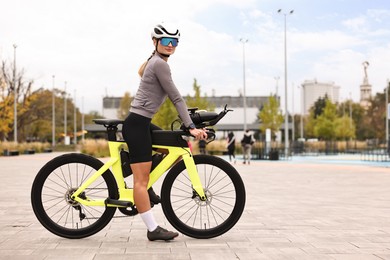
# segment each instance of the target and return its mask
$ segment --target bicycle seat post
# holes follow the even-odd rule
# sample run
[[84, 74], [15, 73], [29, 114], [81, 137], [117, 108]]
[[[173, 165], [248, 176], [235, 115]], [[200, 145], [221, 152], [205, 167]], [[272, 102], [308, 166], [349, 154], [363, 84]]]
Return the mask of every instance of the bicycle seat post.
[[104, 125], [102, 126], [106, 127], [108, 137], [108, 141], [117, 141], [117, 137], [116, 134], [118, 129], [117, 125], [119, 124], [123, 124], [123, 120], [115, 119], [95, 119], [93, 120], [96, 124], [100, 125]]
[[116, 134], [118, 129], [116, 125], [109, 125], [105, 128], [107, 128], [108, 141], [117, 141], [117, 137]]

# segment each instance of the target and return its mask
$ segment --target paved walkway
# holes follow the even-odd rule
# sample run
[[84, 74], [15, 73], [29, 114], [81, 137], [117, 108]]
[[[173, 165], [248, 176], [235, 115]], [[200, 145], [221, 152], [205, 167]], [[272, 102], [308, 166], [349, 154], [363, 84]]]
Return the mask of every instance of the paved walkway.
[[[252, 161], [249, 166], [237, 161], [236, 167], [243, 177], [247, 191], [247, 202], [244, 214], [235, 227], [222, 237], [206, 240], [197, 240], [181, 235], [172, 242], [147, 242], [144, 226], [139, 217], [117, 218], [112, 221], [109, 226], [94, 236], [79, 240], [71, 240], [58, 237], [45, 230], [37, 221], [30, 206], [30, 189], [35, 173], [50, 159], [58, 153], [25, 155], [14, 157], [0, 157], [0, 259], [92, 259], [96, 260], [107, 259], [193, 259], [211, 260], [218, 259], [336, 259], [390, 259], [390, 169], [388, 165], [377, 163], [362, 163], [358, 160], [330, 160], [308, 157], [294, 158], [288, 161]], [[159, 205], [154, 210], [157, 220], [163, 225], [168, 226]]]

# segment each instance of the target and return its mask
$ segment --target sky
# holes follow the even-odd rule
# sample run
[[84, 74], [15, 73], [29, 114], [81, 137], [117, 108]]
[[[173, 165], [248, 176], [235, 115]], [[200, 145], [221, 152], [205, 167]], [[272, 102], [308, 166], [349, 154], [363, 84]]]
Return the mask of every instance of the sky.
[[[139, 1], [117, 0], [0, 0], [0, 59], [13, 64], [15, 49], [17, 69], [24, 69], [26, 78], [34, 81], [34, 88], [65, 89], [76, 101], [76, 105], [85, 113], [102, 110], [102, 98], [106, 96], [121, 97], [128, 91], [132, 96], [136, 93], [140, 79], [137, 73], [140, 66], [151, 54], [154, 48], [150, 34], [154, 25], [164, 21], [176, 24], [182, 35], [175, 53], [169, 59], [173, 80], [183, 96], [193, 93], [194, 78], [200, 86], [202, 94], [220, 96], [237, 96], [245, 90], [246, 96], [266, 96], [277, 91], [283, 104], [287, 93], [288, 110], [296, 113], [300, 113], [300, 86], [306, 80], [316, 80], [320, 82], [331, 82], [340, 87], [340, 101], [351, 99], [357, 103], [360, 98], [360, 86], [364, 78], [363, 62], [368, 61], [370, 65], [367, 69], [369, 82], [372, 86], [373, 95], [384, 90], [390, 75], [390, 1], [386, 0], [256, 0], [182, 0], [160, 1], [145, 0]], [[287, 85], [285, 85], [285, 42], [287, 49]], [[245, 59], [245, 82], [243, 69]], [[248, 40], [245, 44], [240, 39]], [[286, 43], [284, 36], [286, 30]]]

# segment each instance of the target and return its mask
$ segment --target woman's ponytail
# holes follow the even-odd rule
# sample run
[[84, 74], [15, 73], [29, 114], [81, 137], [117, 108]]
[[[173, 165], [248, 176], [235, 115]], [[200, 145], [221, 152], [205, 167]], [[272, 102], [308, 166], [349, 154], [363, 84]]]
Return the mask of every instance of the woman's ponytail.
[[141, 77], [143, 76], [145, 69], [146, 66], [149, 60], [154, 56], [155, 52], [154, 50], [152, 54], [147, 60], [147, 61], [142, 64], [139, 69], [138, 73], [140, 76]]

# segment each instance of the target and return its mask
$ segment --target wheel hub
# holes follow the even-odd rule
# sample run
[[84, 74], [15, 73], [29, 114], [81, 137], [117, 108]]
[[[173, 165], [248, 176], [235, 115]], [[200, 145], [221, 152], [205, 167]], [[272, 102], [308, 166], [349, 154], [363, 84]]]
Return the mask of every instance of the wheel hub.
[[198, 204], [200, 206], [204, 207], [210, 205], [212, 201], [213, 197], [212, 193], [207, 189], [205, 189], [204, 192], [206, 199], [204, 200], [200, 200], [202, 199], [198, 196], [196, 196], [193, 198], [197, 205]]
[[[78, 206], [80, 205], [79, 202], [75, 201], [76, 200], [72, 199], [73, 193], [78, 189], [76, 188], [70, 188], [65, 194], [64, 198], [65, 198], [66, 203], [70, 205], [76, 207], [74, 206]], [[86, 198], [85, 193], [86, 192], [82, 192], [79, 196], [80, 198], [84, 198], [84, 199]]]

